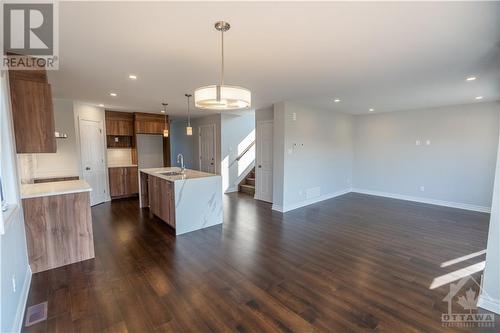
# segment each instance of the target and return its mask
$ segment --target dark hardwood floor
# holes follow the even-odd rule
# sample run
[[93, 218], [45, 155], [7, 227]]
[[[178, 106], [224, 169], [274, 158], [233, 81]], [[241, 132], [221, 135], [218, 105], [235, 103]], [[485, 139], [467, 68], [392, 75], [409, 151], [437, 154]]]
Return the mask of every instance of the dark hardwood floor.
[[[28, 306], [48, 300], [48, 320], [25, 329], [25, 332], [291, 332], [479, 332], [478, 328], [446, 328], [441, 326], [441, 314], [447, 312], [447, 303], [442, 301], [450, 289], [448, 285], [429, 289], [435, 278], [485, 260], [483, 255], [441, 268], [444, 262], [485, 249], [489, 218], [488, 214], [414, 203], [352, 193], [284, 214], [273, 212], [269, 204], [257, 201], [246, 195], [235, 193], [224, 197], [225, 220], [223, 225], [175, 237], [169, 228], [157, 218], [151, 218], [147, 210], [139, 210], [137, 199], [119, 200], [92, 208], [96, 259], [33, 275]], [[500, 323], [497, 318], [496, 328], [480, 329], [484, 331], [500, 331]]]

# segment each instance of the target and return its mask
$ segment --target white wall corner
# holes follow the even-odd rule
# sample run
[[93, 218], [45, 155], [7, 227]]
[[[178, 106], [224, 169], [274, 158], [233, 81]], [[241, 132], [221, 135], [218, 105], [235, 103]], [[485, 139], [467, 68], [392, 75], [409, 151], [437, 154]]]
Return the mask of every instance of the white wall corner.
[[16, 310], [16, 315], [13, 323], [12, 332], [21, 332], [23, 325], [24, 314], [26, 307], [30, 288], [32, 276], [32, 271], [29, 265], [27, 267], [26, 277], [24, 281], [20, 296], [20, 301]]
[[284, 211], [282, 206], [281, 205], [273, 204], [272, 206], [272, 210], [276, 211], [281, 212], [283, 213]]
[[493, 312], [497, 314], [500, 314], [500, 300], [495, 300], [485, 295], [481, 294], [478, 299], [477, 306], [489, 311]]

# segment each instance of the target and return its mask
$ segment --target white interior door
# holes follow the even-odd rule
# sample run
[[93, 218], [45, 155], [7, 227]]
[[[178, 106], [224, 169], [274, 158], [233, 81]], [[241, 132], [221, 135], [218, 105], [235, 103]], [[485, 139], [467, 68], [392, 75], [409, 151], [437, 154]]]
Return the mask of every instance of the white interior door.
[[214, 123], [209, 125], [204, 125], [199, 127], [199, 147], [200, 171], [211, 173], [216, 173], [215, 160], [215, 127]]
[[107, 174], [104, 159], [104, 140], [102, 128], [102, 123], [98, 121], [79, 119], [80, 143], [83, 179], [88, 182], [92, 189], [90, 196], [91, 205], [95, 205], [104, 202], [106, 198], [106, 180]]
[[256, 185], [255, 198], [262, 201], [273, 202], [273, 121], [258, 121], [256, 129]]

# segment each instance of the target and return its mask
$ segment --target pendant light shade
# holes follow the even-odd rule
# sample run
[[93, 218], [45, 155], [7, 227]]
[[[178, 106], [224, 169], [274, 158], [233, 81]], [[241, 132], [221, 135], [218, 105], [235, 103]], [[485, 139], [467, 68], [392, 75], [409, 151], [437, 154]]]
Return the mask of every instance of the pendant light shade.
[[162, 103], [163, 109], [165, 116], [164, 118], [165, 122], [163, 133], [163, 137], [167, 137], [169, 136], [169, 132], [167, 118], [167, 110], [166, 110], [168, 103]]
[[223, 21], [215, 22], [215, 29], [221, 32], [222, 47], [221, 68], [221, 73], [220, 84], [202, 87], [196, 89], [194, 94], [195, 104], [196, 108], [215, 110], [232, 110], [245, 108], [249, 108], [251, 105], [251, 91], [242, 87], [228, 85], [224, 85], [224, 33], [230, 29], [230, 24]]
[[246, 108], [250, 107], [251, 103], [251, 93], [248, 89], [236, 86], [218, 85], [213, 85], [199, 88], [195, 90], [195, 106], [202, 109], [223, 110], [232, 110]]
[[190, 122], [190, 97], [193, 95], [189, 94], [185, 94], [185, 95], [187, 99], [187, 108], [188, 120], [186, 130], [186, 135], [188, 136], [192, 136], [193, 132]]

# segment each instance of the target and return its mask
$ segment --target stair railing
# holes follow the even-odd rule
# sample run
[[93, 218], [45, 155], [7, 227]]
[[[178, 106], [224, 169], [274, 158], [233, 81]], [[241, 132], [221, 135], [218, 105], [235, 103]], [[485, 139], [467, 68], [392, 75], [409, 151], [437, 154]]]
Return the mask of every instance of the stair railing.
[[248, 147], [243, 150], [243, 152], [236, 157], [236, 161], [239, 161], [252, 147], [253, 146], [255, 145], [255, 140], [251, 142]]

